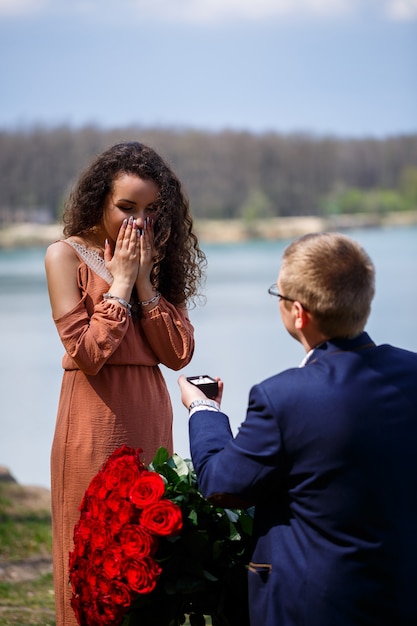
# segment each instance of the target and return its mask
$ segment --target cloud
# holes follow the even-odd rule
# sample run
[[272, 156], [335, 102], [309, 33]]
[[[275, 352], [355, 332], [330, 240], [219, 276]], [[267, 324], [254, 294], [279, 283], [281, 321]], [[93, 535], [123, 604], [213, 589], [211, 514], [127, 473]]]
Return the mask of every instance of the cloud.
[[417, 0], [389, 0], [387, 3], [385, 8], [386, 14], [389, 18], [400, 21], [408, 21], [412, 20], [417, 19]]

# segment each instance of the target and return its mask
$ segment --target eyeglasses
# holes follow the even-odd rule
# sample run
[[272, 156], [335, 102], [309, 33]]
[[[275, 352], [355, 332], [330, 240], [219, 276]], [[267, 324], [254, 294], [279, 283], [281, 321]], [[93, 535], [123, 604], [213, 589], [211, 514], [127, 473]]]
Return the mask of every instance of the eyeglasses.
[[278, 297], [279, 299], [286, 300], [291, 302], [295, 302], [295, 299], [290, 298], [279, 293], [277, 285], [274, 282], [268, 289], [268, 293], [271, 295]]
[[298, 300], [285, 296], [279, 293], [277, 285], [274, 283], [268, 288], [268, 292], [269, 294], [277, 297], [281, 300], [285, 300], [291, 302], [299, 302], [305, 311], [309, 311], [310, 310]]

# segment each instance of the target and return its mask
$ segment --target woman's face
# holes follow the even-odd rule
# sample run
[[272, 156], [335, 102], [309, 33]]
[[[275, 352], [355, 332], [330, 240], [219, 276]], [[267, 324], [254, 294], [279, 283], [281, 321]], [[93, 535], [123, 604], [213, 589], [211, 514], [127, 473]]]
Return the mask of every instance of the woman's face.
[[107, 236], [111, 241], [115, 242], [117, 238], [120, 227], [124, 219], [132, 216], [136, 221], [138, 228], [143, 229], [146, 217], [156, 219], [159, 210], [157, 202], [159, 190], [155, 182], [148, 179], [143, 179], [138, 176], [131, 174], [122, 174], [113, 182], [113, 189], [107, 198], [103, 215], [103, 225]]

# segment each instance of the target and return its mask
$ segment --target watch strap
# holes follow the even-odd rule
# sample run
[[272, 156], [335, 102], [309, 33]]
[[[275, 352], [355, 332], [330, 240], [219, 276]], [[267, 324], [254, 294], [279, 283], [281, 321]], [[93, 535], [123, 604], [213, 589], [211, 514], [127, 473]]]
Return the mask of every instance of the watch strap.
[[197, 407], [204, 406], [206, 406], [216, 410], [219, 411], [219, 406], [217, 402], [213, 400], [207, 399], [199, 399], [192, 402], [189, 407], [189, 411]]

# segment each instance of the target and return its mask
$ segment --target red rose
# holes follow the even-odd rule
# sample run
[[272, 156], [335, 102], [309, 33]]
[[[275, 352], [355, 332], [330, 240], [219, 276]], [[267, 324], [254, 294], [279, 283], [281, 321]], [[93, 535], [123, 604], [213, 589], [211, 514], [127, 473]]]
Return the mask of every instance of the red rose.
[[117, 578], [120, 574], [122, 562], [122, 557], [121, 550], [120, 546], [114, 545], [109, 548], [103, 553], [102, 566], [104, 575], [108, 578], [111, 579]]
[[119, 540], [122, 548], [123, 554], [129, 557], [142, 558], [154, 554], [157, 547], [157, 541], [155, 537], [150, 534], [147, 530], [137, 525], [127, 525], [120, 534]]
[[141, 509], [160, 500], [164, 494], [165, 490], [165, 484], [162, 478], [158, 473], [149, 471], [142, 471], [132, 487], [129, 496], [132, 503], [137, 507]]
[[130, 490], [132, 485], [137, 479], [140, 473], [138, 465], [134, 458], [129, 456], [124, 457], [118, 457], [111, 466], [111, 471], [105, 472], [105, 482], [108, 490], [117, 490], [120, 496], [124, 497], [128, 496]]
[[78, 546], [82, 548], [90, 539], [91, 533], [91, 524], [89, 520], [80, 520], [76, 525], [74, 529], [74, 543], [80, 545]]
[[108, 496], [103, 504], [107, 510], [107, 514], [111, 514], [118, 511], [125, 501], [126, 502], [128, 501], [121, 497], [119, 493], [113, 490]]
[[77, 558], [82, 558], [86, 556], [89, 547], [89, 543], [90, 531], [86, 532], [84, 528], [79, 528], [81, 530], [75, 529], [74, 534], [74, 547], [72, 553], [71, 553], [74, 560]]
[[106, 522], [108, 525], [113, 536], [119, 533], [122, 528], [136, 519], [137, 515], [135, 508], [128, 499], [120, 499], [114, 491], [106, 502], [107, 506], [106, 513]]
[[85, 506], [85, 501], [92, 496], [99, 497], [100, 499], [104, 499], [106, 495], [107, 491], [104, 478], [103, 471], [100, 471], [92, 480], [89, 485], [85, 493], [84, 498], [81, 504], [80, 508], [81, 512]]
[[[96, 593], [97, 583], [99, 575], [100, 577], [101, 570], [93, 567], [94, 568], [90, 567], [85, 571], [80, 589], [80, 593], [84, 595], [91, 595]], [[84, 586], [86, 588], [83, 590]]]
[[106, 471], [110, 466], [110, 468], [119, 457], [123, 457], [130, 456], [139, 467], [144, 468], [144, 464], [140, 461], [139, 454], [144, 451], [140, 448], [137, 449], [124, 445], [117, 449], [109, 456], [107, 460], [103, 466], [102, 471]]
[[90, 545], [91, 551], [98, 550], [103, 550], [107, 546], [109, 539], [109, 533], [108, 529], [105, 524], [99, 521], [93, 520], [90, 525], [91, 533]]
[[102, 574], [100, 574], [97, 578], [97, 591], [104, 596], [108, 596], [109, 594], [111, 583], [112, 581], [107, 578]]
[[132, 599], [132, 594], [129, 588], [126, 584], [119, 581], [112, 581], [109, 586], [108, 593], [111, 602], [118, 606], [129, 607], [131, 603]]
[[81, 514], [81, 519], [90, 519], [98, 516], [100, 512], [104, 498], [107, 493], [107, 488], [103, 496], [93, 493], [88, 496], [85, 496], [83, 502], [83, 506]]
[[77, 572], [78, 577], [85, 578], [86, 573], [90, 566], [90, 555], [85, 556], [81, 556], [75, 551], [69, 553], [69, 563], [71, 572]]
[[108, 531], [105, 523], [101, 523], [97, 520], [88, 515], [83, 514], [80, 520], [74, 529], [74, 552], [81, 557], [86, 556], [90, 548], [90, 543], [95, 548], [102, 548], [107, 542]]
[[98, 609], [94, 613], [94, 621], [87, 626], [118, 626], [122, 624], [126, 609], [113, 603], [110, 599], [103, 599], [97, 604], [99, 605]]
[[144, 509], [140, 517], [140, 524], [150, 532], [157, 535], [165, 536], [178, 534], [181, 530], [182, 526], [182, 515], [180, 507], [171, 501], [169, 500], [162, 500]]
[[157, 581], [162, 571], [161, 569], [153, 559], [149, 557], [144, 558], [139, 560], [135, 559], [127, 559], [124, 563], [122, 571], [124, 577], [127, 581], [132, 591], [142, 594], [150, 593], [156, 587]]
[[103, 554], [102, 550], [95, 550], [89, 554], [89, 568], [93, 567], [97, 569], [101, 569], [102, 563], [102, 554]]

